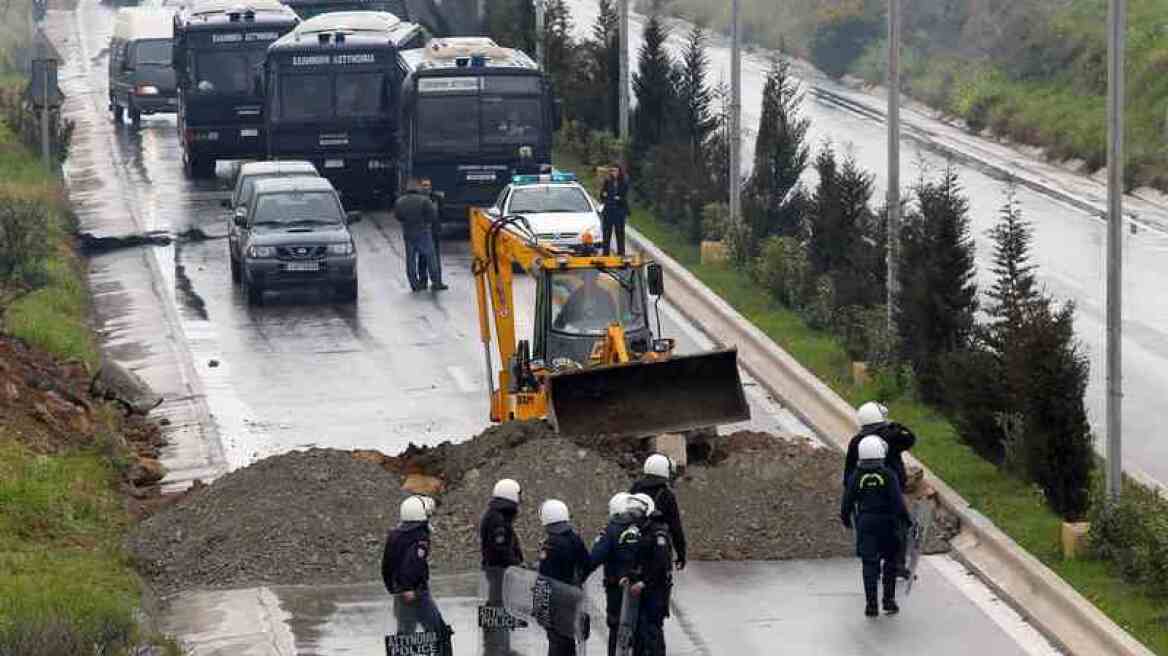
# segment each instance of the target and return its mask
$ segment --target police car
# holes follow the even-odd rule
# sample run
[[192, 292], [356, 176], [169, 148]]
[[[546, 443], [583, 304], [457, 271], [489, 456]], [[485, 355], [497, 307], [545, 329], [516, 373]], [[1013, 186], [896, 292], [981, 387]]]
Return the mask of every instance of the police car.
[[514, 175], [510, 183], [501, 192], [494, 206], [487, 210], [493, 216], [523, 215], [541, 243], [572, 249], [586, 242], [598, 244], [602, 241], [600, 207], [577, 180], [573, 173], [555, 171], [549, 174], [531, 175]]

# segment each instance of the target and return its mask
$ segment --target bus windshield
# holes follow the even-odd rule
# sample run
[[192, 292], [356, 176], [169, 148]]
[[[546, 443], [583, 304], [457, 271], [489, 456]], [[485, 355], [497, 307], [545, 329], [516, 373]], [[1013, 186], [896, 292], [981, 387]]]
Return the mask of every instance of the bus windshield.
[[415, 115], [417, 151], [424, 152], [476, 151], [497, 146], [525, 145], [539, 143], [543, 132], [543, 100], [538, 97], [486, 95], [423, 96], [418, 99]]
[[279, 109], [272, 117], [278, 120], [300, 122], [351, 118], [364, 118], [385, 116], [387, 109], [386, 87], [384, 74], [377, 72], [347, 72], [338, 74], [321, 73], [285, 75], [280, 78]]
[[263, 48], [216, 50], [201, 51], [196, 54], [194, 76], [197, 90], [206, 93], [231, 94], [251, 94], [256, 92], [258, 77], [265, 53]]
[[171, 54], [172, 42], [169, 40], [160, 39], [158, 40], [146, 40], [138, 42], [135, 47], [134, 57], [136, 65], [161, 65], [170, 66], [172, 63], [172, 52]]

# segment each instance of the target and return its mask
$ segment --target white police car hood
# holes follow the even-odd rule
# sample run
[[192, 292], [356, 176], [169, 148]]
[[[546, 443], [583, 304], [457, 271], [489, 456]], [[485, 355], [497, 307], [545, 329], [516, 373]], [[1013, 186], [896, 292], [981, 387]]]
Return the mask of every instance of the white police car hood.
[[581, 234], [587, 230], [592, 229], [596, 238], [600, 237], [600, 231], [601, 227], [599, 215], [594, 212], [563, 212], [531, 213], [525, 212], [521, 215], [526, 218], [532, 230], [540, 240], [547, 240], [578, 239]]

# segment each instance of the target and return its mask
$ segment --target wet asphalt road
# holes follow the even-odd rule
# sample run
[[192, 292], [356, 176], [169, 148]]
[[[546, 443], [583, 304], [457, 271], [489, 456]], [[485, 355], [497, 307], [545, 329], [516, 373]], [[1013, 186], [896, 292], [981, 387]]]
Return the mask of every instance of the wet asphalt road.
[[[989, 270], [993, 246], [986, 233], [999, 215], [1007, 173], [1019, 181], [1017, 196], [1025, 216], [1034, 227], [1033, 258], [1045, 289], [1057, 299], [1077, 302], [1076, 331], [1091, 360], [1092, 370], [1087, 396], [1088, 412], [1100, 445], [1105, 434], [1105, 223], [1100, 218], [1106, 210], [1106, 186], [1097, 179], [1076, 175], [1000, 144], [970, 135], [964, 130], [934, 118], [931, 110], [909, 105], [902, 107], [901, 181], [907, 190], [924, 170], [937, 174], [951, 158], [970, 199], [971, 229], [976, 242], [980, 289], [988, 291], [993, 281]], [[1124, 233], [1124, 388], [1123, 429], [1125, 470], [1168, 484], [1168, 438], [1161, 429], [1164, 417], [1163, 402], [1168, 396], [1168, 293], [1168, 198], [1152, 193], [1125, 199], [1125, 214], [1134, 215], [1135, 232]], [[887, 183], [886, 128], [883, 122], [885, 99], [850, 89], [799, 63], [794, 72], [803, 82], [807, 93], [802, 112], [813, 121], [807, 139], [816, 146], [829, 139], [842, 151], [851, 151], [860, 165], [875, 176], [874, 205], [882, 204]], [[759, 49], [747, 53], [742, 64], [743, 159], [746, 170], [750, 166], [770, 51]], [[725, 38], [712, 38], [709, 52], [712, 80], [729, 81], [729, 49]], [[598, 11], [595, 0], [567, 0], [578, 35], [589, 34]], [[645, 17], [631, 12], [631, 65], [634, 71]], [[679, 52], [688, 24], [674, 21], [670, 46]]]
[[[162, 367], [143, 356], [158, 348], [149, 337], [175, 322], [172, 359], [181, 361], [184, 350], [222, 443], [222, 458], [231, 469], [272, 454], [300, 447], [369, 448], [395, 454], [411, 442], [426, 444], [467, 438], [485, 428], [488, 408], [482, 350], [474, 304], [468, 245], [462, 236], [443, 242], [443, 268], [449, 291], [410, 293], [404, 277], [404, 251], [398, 223], [384, 212], [370, 213], [353, 227], [359, 255], [360, 297], [356, 304], [342, 304], [316, 289], [268, 295], [266, 305], [250, 308], [228, 274], [225, 197], [231, 166], [220, 163], [218, 180], [192, 181], [183, 177], [173, 116], [145, 117], [140, 130], [113, 125], [106, 110], [105, 54], [113, 11], [92, 1], [52, 22], [50, 32], [67, 58], [60, 80], [69, 98], [65, 113], [78, 124], [67, 179], [83, 230], [106, 236], [159, 230], [177, 236], [173, 246], [111, 253], [94, 259], [92, 272], [102, 291], [95, 308], [119, 359], [129, 358], [151, 380], [167, 388], [173, 361]], [[748, 381], [756, 429], [807, 432], [794, 418]], [[710, 346], [703, 336], [668, 307], [663, 308], [664, 333], [678, 338], [682, 352]], [[529, 333], [534, 285], [524, 276], [515, 285], [519, 334]], [[180, 480], [184, 469], [205, 470], [214, 454], [192, 446], [196, 462], [170, 459]], [[126, 268], [145, 260], [158, 280], [133, 280]], [[158, 322], [159, 311], [172, 313], [171, 321]]]
[[[448, 292], [411, 294], [404, 283], [401, 240], [393, 219], [376, 213], [355, 225], [362, 284], [357, 304], [341, 304], [317, 293], [284, 294], [252, 309], [231, 285], [226, 261], [225, 212], [219, 205], [229, 171], [221, 165], [219, 181], [190, 182], [181, 172], [173, 117], [146, 117], [141, 130], [111, 124], [106, 107], [106, 52], [113, 11], [94, 0], [83, 0], [77, 12], [51, 12], [47, 31], [65, 58], [60, 81], [68, 97], [64, 113], [78, 125], [65, 177], [83, 230], [106, 236], [156, 230], [179, 236], [172, 246], [124, 250], [93, 258], [89, 264], [95, 319], [109, 355], [136, 370], [168, 397], [159, 413], [169, 418], [168, 481], [176, 487], [287, 449], [311, 446], [399, 451], [410, 441], [428, 444], [471, 436], [486, 426], [487, 405], [465, 240], [449, 240], [443, 246]], [[923, 640], [938, 646], [996, 644], [995, 653], [1050, 653], [1044, 641], [961, 568], [944, 559], [927, 566], [917, 602], [931, 612], [884, 627], [870, 636], [855, 608], [859, 592], [855, 563], [742, 564], [734, 573], [696, 562], [678, 583], [677, 620], [670, 623], [671, 653], [755, 653], [802, 626], [802, 653], [908, 653]], [[375, 585], [356, 590], [301, 588], [184, 595], [170, 600], [164, 625], [203, 654], [368, 653], [367, 639], [377, 640], [384, 601]], [[795, 418], [746, 380], [756, 429], [806, 432]], [[708, 347], [706, 338], [663, 303], [665, 333], [678, 338], [682, 352]], [[848, 631], [822, 637], [845, 610], [852, 611]], [[525, 279], [518, 284], [517, 308], [529, 305], [532, 287]], [[932, 626], [939, 608], [945, 625]], [[867, 646], [878, 638], [885, 652]], [[529, 313], [519, 310], [521, 327]]]

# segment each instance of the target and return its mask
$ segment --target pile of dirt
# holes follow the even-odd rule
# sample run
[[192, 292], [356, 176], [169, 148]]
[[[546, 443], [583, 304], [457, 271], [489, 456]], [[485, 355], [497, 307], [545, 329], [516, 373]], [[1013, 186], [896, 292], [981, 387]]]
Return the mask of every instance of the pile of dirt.
[[397, 521], [397, 501], [401, 497], [399, 477], [376, 464], [354, 458], [349, 452], [315, 449], [273, 456], [217, 479], [213, 484], [197, 490], [140, 523], [127, 542], [141, 570], [154, 584], [157, 591], [164, 594], [188, 588], [237, 586], [264, 583], [338, 583], [377, 580], [385, 531]]

